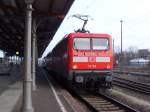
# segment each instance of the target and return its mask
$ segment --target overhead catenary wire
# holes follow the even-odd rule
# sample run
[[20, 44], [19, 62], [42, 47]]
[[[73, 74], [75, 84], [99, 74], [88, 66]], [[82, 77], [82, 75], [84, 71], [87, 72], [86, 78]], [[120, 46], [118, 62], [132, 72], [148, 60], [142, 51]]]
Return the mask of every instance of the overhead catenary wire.
[[[76, 0], [70, 10], [64, 19], [62, 23], [57, 31], [54, 36], [54, 37], [44, 52], [42, 56], [43, 59], [50, 51], [51, 53], [51, 51], [63, 37], [66, 33], [70, 33], [66, 31], [65, 32], [63, 27], [62, 29], [62, 25], [65, 23], [66, 24], [65, 22], [69, 20], [67, 20], [68, 16], [71, 16], [69, 15], [74, 14], [78, 11], [73, 11], [74, 5], [77, 5], [75, 3], [80, 2], [82, 2], [80, 0]], [[92, 6], [90, 5], [93, 4], [93, 0], [89, 0], [90, 2], [90, 3], [86, 1], [88, 0], [82, 0], [83, 4], [81, 3], [79, 4], [82, 4], [82, 8], [83, 10], [79, 12], [81, 13], [79, 14], [83, 14], [85, 11], [90, 10], [88, 9]], [[68, 29], [67, 30], [69, 29], [69, 31], [74, 31], [72, 29], [72, 25], [76, 25], [74, 24], [68, 24], [64, 27]], [[63, 33], [60, 31], [63, 30]], [[83, 8], [85, 6], [84, 10]], [[61, 33], [61, 37], [60, 35]]]

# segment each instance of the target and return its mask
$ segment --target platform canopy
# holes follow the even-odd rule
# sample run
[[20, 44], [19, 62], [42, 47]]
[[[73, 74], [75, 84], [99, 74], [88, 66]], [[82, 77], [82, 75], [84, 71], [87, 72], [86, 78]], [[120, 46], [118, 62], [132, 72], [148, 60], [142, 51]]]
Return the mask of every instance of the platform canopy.
[[[24, 47], [25, 27], [25, 15], [26, 5], [24, 1], [25, 0], [0, 0], [0, 49], [5, 51], [8, 56], [14, 55], [17, 53], [15, 52], [19, 52], [18, 56], [19, 55], [23, 56]], [[40, 57], [51, 40], [61, 23], [73, 2], [75, 0], [34, 0], [33, 7], [34, 8], [33, 15], [33, 19], [35, 19], [37, 24], [37, 36], [38, 52], [38, 56]]]

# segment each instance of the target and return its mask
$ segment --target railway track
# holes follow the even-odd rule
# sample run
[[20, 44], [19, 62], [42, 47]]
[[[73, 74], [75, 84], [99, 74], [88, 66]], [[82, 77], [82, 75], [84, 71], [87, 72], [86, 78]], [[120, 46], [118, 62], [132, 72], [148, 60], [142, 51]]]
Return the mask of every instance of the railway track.
[[94, 93], [83, 91], [85, 92], [79, 92], [71, 90], [68, 90], [74, 97], [78, 99], [86, 105], [87, 105], [87, 106], [91, 112], [138, 112], [138, 111], [114, 99], [103, 94], [98, 93]]
[[138, 111], [124, 104], [123, 104], [120, 102], [112, 98], [100, 93], [93, 93], [89, 94], [85, 93], [86, 94], [78, 94], [78, 96], [82, 102], [83, 102], [94, 112], [138, 112]]
[[150, 95], [150, 85], [146, 84], [133, 81], [121, 78], [117, 77], [112, 77], [114, 78], [113, 81], [113, 85], [119, 86], [125, 88], [140, 92], [146, 94]]
[[148, 77], [150, 76], [150, 73], [149, 72], [143, 73], [145, 72], [131, 72], [118, 70], [113, 70], [113, 73], [128, 74], [139, 76], [143, 76]]

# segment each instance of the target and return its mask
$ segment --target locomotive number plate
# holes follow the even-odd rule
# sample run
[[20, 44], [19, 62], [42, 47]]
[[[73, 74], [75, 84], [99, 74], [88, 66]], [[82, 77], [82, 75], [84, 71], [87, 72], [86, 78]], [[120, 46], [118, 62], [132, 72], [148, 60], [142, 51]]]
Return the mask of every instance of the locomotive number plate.
[[78, 83], [82, 83], [84, 79], [82, 76], [77, 76], [76, 78], [75, 76], [75, 81]]
[[94, 64], [90, 65], [88, 65], [88, 68], [96, 68], [96, 65]]

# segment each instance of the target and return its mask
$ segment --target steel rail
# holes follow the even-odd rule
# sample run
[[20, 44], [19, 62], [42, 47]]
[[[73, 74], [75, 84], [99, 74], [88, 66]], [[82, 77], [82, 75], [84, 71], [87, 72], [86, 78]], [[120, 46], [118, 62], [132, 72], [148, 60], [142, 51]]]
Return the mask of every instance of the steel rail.
[[127, 105], [122, 103], [123, 102], [119, 102], [119, 101], [115, 99], [110, 97], [111, 96], [104, 95], [103, 93], [99, 93], [99, 95], [103, 96], [105, 98], [109, 101], [113, 102], [114, 104], [118, 105], [123, 108], [126, 112], [140, 112], [138, 110], [134, 109], [131, 107]]
[[136, 110], [116, 100], [110, 97], [100, 93], [88, 92], [90, 91], [86, 92], [88, 91], [79, 91], [79, 88], [78, 91], [76, 90], [69, 89], [68, 91], [70, 92], [72, 96], [73, 96], [82, 102], [88, 107], [91, 112], [140, 112]]
[[92, 111], [93, 112], [104, 112], [102, 111], [109, 112], [113, 112], [111, 111], [120, 112], [138, 112], [138, 111], [118, 101], [112, 98], [101, 93], [97, 93], [85, 94], [76, 93], [76, 96], [78, 96], [78, 98], [88, 106]]
[[146, 88], [150, 89], [150, 85], [148, 84], [143, 83], [139, 82], [126, 79], [114, 76], [112, 77], [116, 80], [119, 80], [131, 83], [135, 84], [142, 87], [146, 87]]
[[124, 74], [128, 74], [140, 76], [146, 76], [144, 77], [150, 76], [150, 73], [146, 72], [148, 73], [136, 72], [130, 72], [117, 70], [113, 70], [113, 73], [119, 73]]
[[146, 94], [150, 94], [150, 85], [149, 85], [142, 83], [137, 82], [125, 79], [116, 77], [114, 77], [113, 81], [113, 85], [119, 86], [122, 87], [136, 91]]

